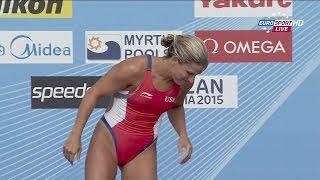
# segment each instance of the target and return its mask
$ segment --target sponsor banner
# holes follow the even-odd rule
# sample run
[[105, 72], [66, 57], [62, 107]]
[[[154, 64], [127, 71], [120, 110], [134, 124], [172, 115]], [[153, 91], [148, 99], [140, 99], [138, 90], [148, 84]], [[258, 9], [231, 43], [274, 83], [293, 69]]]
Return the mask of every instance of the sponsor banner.
[[0, 18], [72, 18], [72, 0], [0, 0]]
[[272, 32], [268, 33], [263, 30], [231, 30], [229, 31], [196, 31], [196, 36], [202, 39], [206, 45], [209, 52], [209, 62], [220, 62], [224, 63], [233, 62], [292, 62], [292, 32], [282, 33], [274, 33]]
[[86, 31], [86, 63], [117, 63], [125, 59], [132, 57], [141, 55], [148, 54], [155, 56], [164, 56], [167, 49], [161, 45], [161, 39], [168, 34], [182, 34], [182, 31]]
[[[292, 0], [194, 0], [194, 7], [195, 17], [267, 17], [271, 15], [269, 14], [292, 16], [292, 7], [293, 5]], [[281, 14], [278, 13], [281, 12]]]
[[2, 37], [0, 40], [0, 63], [15, 63], [19, 64], [24, 63], [35, 63], [39, 64], [50, 63], [73, 63], [73, 39], [71, 31], [0, 31], [0, 37]]
[[184, 103], [185, 108], [238, 108], [238, 89], [237, 76], [196, 76], [194, 84], [186, 96]]
[[[31, 79], [31, 108], [34, 109], [64, 108], [78, 108], [81, 102], [81, 101], [85, 94], [90, 88], [100, 77], [98, 76], [53, 76], [49, 77], [45, 76], [32, 76]], [[96, 108], [106, 108], [110, 101], [110, 97], [106, 97], [98, 101]]]

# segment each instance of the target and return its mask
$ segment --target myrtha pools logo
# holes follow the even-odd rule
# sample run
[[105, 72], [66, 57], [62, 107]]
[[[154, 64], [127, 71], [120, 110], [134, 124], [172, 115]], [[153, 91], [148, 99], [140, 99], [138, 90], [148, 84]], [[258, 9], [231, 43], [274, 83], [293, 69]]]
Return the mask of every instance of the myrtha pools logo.
[[148, 54], [154, 56], [162, 56], [166, 54], [167, 48], [161, 45], [161, 39], [168, 34], [182, 34], [182, 31], [86, 31], [86, 63], [118, 63], [125, 59], [137, 56]]
[[119, 44], [121, 43], [121, 36], [119, 35], [92, 35], [88, 34], [87, 39], [87, 56], [88, 60], [104, 60], [102, 59], [108, 60], [106, 59], [113, 60], [119, 60], [121, 57], [121, 49]]
[[0, 40], [0, 62], [5, 63], [72, 63], [72, 32], [53, 32], [55, 31], [47, 32], [36, 31], [34, 32], [26, 32], [22, 33], [18, 32], [8, 32], [2, 31], [0, 33], [1, 37], [7, 37]]

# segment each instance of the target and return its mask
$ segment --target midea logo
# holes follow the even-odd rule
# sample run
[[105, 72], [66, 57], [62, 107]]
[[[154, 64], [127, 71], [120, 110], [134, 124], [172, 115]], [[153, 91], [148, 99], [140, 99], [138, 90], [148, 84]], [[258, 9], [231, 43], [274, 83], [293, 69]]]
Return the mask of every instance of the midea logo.
[[71, 48], [69, 47], [62, 47], [56, 46], [51, 43], [45, 44], [44, 46], [41, 42], [39, 43], [35, 43], [29, 36], [23, 35], [19, 35], [14, 38], [11, 42], [10, 47], [10, 51], [13, 56], [18, 59], [26, 59], [30, 57], [31, 56], [62, 56], [60, 55], [67, 56], [71, 56]]

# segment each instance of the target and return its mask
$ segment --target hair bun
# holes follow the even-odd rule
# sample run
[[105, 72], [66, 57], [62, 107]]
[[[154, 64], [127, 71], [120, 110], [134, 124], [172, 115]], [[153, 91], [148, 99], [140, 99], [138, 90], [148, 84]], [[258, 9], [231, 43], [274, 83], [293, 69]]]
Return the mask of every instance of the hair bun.
[[174, 41], [174, 35], [172, 34], [168, 34], [167, 36], [161, 39], [161, 45], [167, 48], [167, 47], [171, 46]]

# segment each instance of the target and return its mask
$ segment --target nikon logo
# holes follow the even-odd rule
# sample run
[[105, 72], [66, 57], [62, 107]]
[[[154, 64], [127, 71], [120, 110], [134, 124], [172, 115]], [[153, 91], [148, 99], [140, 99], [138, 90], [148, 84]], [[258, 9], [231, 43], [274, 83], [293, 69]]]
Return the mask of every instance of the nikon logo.
[[71, 18], [72, 14], [72, 1], [70, 0], [0, 0], [0, 18], [51, 18], [49, 17], [58, 18]]

